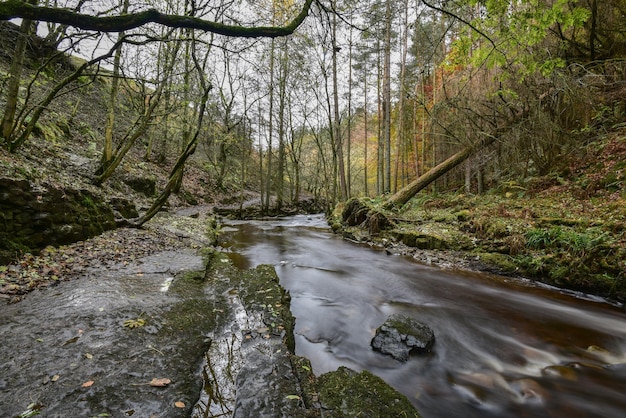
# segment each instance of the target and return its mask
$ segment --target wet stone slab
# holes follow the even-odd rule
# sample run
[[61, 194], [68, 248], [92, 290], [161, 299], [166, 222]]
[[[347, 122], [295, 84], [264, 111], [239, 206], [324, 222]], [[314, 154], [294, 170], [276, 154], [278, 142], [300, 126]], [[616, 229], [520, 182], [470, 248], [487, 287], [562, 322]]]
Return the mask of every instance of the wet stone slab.
[[[194, 374], [207, 347], [205, 336], [215, 326], [215, 317], [204, 314], [213, 310], [214, 302], [204, 297], [204, 285], [199, 281], [185, 277], [187, 272], [194, 271], [193, 277], [204, 276], [204, 264], [201, 256], [190, 250], [165, 252], [128, 264], [117, 270], [94, 272], [79, 280], [62, 283], [51, 289], [33, 293], [20, 303], [0, 307], [0, 332], [3, 337], [0, 353], [3, 365], [0, 377], [0, 410], [3, 416], [17, 416], [32, 411], [47, 417], [90, 416], [105, 414], [112, 416], [188, 416], [202, 384]], [[154, 387], [149, 384], [155, 378], [167, 378], [172, 382], [165, 387]]]

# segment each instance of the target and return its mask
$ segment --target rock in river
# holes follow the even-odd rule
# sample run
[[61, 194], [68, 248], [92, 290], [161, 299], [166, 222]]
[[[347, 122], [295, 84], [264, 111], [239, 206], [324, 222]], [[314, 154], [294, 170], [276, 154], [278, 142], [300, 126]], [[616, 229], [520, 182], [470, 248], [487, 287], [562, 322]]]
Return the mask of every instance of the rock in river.
[[376, 330], [376, 334], [371, 343], [373, 349], [385, 354], [390, 355], [400, 361], [407, 361], [411, 352], [425, 353], [430, 351], [435, 339], [434, 333], [430, 327], [424, 323], [403, 315], [393, 314]]

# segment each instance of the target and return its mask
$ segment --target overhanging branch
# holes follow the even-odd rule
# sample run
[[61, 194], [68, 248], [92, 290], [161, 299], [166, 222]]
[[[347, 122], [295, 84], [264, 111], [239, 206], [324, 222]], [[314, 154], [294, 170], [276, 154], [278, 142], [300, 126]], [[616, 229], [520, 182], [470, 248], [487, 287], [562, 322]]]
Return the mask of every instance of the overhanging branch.
[[0, 3], [0, 20], [19, 18], [62, 24], [85, 30], [90, 30], [102, 32], [120, 32], [140, 27], [149, 23], [153, 23], [174, 28], [184, 28], [195, 29], [233, 37], [249, 38], [266, 37], [272, 38], [289, 35], [297, 29], [307, 16], [314, 0], [306, 0], [299, 14], [285, 26], [277, 27], [269, 26], [247, 27], [223, 24], [189, 16], [164, 14], [154, 9], [124, 15], [110, 16], [95, 16], [79, 13], [69, 9], [39, 6], [34, 6], [20, 0], [7, 0]]

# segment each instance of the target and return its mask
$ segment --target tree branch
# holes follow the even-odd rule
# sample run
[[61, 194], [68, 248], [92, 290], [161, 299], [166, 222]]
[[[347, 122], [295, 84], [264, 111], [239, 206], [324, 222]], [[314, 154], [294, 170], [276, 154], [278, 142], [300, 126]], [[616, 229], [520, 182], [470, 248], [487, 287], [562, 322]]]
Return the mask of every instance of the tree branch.
[[101, 17], [79, 13], [69, 9], [39, 6], [34, 6], [20, 0], [7, 0], [0, 3], [0, 20], [9, 20], [15, 18], [29, 19], [66, 25], [85, 30], [90, 30], [104, 32], [119, 32], [137, 28], [152, 23], [174, 28], [184, 28], [195, 29], [233, 37], [249, 38], [266, 37], [272, 38], [289, 35], [297, 29], [307, 16], [314, 0], [306, 0], [299, 14], [287, 25], [280, 27], [267, 26], [245, 27], [209, 21], [194, 17], [188, 16], [164, 14], [154, 9], [124, 15], [108, 16]]
[[495, 42], [486, 34], [470, 22], [455, 14], [441, 7], [436, 6], [428, 3], [427, 1], [423, 0], [423, 4], [432, 9], [449, 16], [457, 20], [466, 25], [471, 29], [487, 40], [493, 46], [494, 50], [502, 53], [498, 48]]

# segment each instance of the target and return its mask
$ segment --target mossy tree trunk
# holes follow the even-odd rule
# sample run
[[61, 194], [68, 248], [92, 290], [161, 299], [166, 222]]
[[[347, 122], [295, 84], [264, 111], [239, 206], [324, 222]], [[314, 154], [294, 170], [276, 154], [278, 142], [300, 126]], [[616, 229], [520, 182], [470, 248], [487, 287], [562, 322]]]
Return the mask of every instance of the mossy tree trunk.
[[15, 125], [15, 117], [17, 109], [20, 83], [22, 78], [22, 72], [24, 61], [26, 48], [33, 24], [32, 20], [24, 19], [21, 23], [20, 29], [15, 47], [14, 53], [9, 72], [9, 77], [7, 89], [7, 97], [0, 129], [0, 133], [7, 144], [11, 144], [11, 139], [14, 133]]
[[387, 210], [395, 207], [399, 207], [405, 204], [420, 191], [445, 174], [462, 163], [479, 150], [486, 147], [495, 142], [496, 137], [490, 137], [473, 146], [465, 148], [461, 151], [453, 155], [424, 174], [397, 192], [388, 199], [384, 206]]

